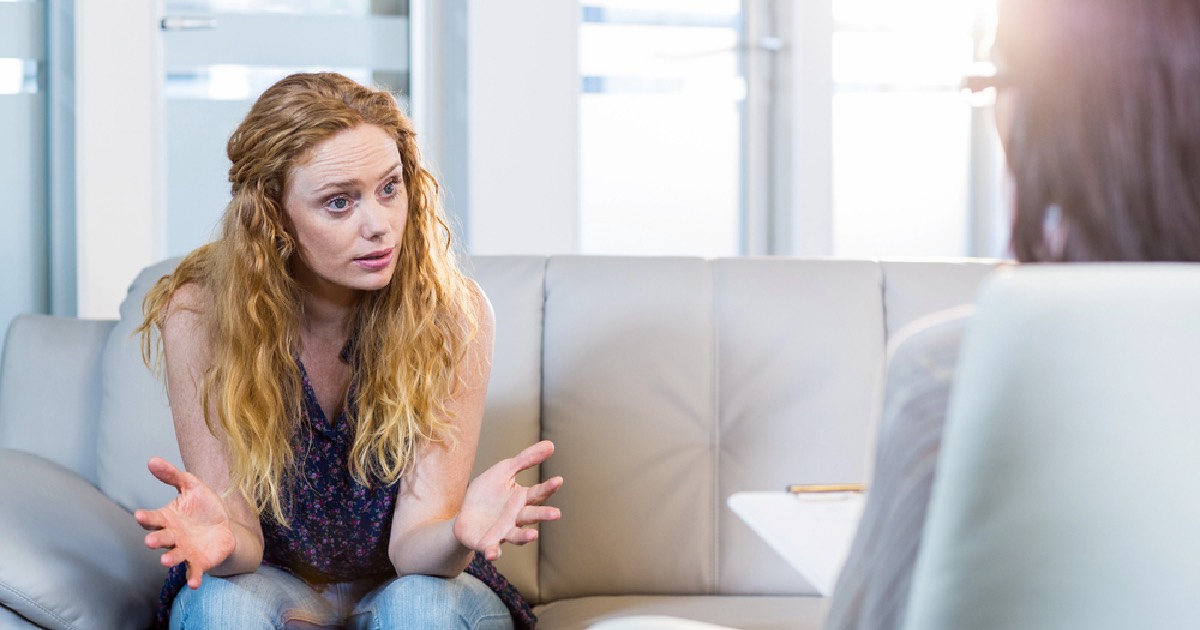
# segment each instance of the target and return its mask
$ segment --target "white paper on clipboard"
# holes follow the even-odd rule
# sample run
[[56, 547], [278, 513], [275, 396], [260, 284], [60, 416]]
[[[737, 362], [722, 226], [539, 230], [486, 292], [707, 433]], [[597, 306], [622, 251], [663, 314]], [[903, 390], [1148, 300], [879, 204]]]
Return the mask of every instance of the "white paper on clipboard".
[[863, 510], [865, 495], [855, 492], [843, 492], [799, 494], [778, 491], [736, 492], [727, 501], [727, 505], [813, 586], [823, 596], [831, 595], [847, 555]]

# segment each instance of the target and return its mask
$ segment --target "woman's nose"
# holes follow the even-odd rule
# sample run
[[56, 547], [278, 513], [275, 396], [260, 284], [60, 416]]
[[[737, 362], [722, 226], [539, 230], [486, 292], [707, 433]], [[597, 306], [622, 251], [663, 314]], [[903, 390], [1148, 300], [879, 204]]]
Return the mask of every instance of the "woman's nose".
[[386, 234], [390, 227], [387, 217], [387, 209], [382, 206], [377, 200], [371, 200], [363, 201], [361, 208], [361, 235], [370, 241]]

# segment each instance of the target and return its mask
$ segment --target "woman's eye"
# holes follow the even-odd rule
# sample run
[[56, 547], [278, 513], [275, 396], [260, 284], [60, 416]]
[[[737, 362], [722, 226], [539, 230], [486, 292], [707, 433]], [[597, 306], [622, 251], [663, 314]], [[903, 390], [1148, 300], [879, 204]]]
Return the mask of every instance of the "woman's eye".
[[388, 197], [393, 196], [397, 191], [397, 184], [394, 180], [384, 185], [383, 190], [384, 195]]
[[338, 197], [329, 201], [327, 205], [328, 208], [334, 211], [343, 211], [349, 209], [351, 206], [351, 201], [344, 197]]

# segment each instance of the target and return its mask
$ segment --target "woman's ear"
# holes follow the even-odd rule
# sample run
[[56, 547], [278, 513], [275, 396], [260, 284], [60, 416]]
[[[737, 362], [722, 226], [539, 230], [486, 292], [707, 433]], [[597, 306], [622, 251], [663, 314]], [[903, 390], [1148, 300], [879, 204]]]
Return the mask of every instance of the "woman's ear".
[[1043, 216], [1042, 227], [1042, 237], [1041, 242], [1045, 250], [1041, 259], [1047, 261], [1063, 261], [1069, 227], [1064, 218], [1061, 206], [1057, 204], [1052, 204], [1047, 207]]

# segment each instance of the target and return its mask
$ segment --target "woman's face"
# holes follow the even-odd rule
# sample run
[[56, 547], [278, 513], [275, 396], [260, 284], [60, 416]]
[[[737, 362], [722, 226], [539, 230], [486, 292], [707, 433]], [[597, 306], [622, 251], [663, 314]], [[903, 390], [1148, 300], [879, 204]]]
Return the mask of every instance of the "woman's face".
[[394, 138], [378, 126], [364, 124], [340, 132], [319, 144], [307, 159], [293, 167], [284, 197], [284, 205], [298, 249], [293, 261], [293, 270], [300, 284], [316, 295], [325, 295], [340, 301], [358, 291], [372, 291], [387, 287], [394, 273], [407, 217], [407, 199], [400, 155]]

